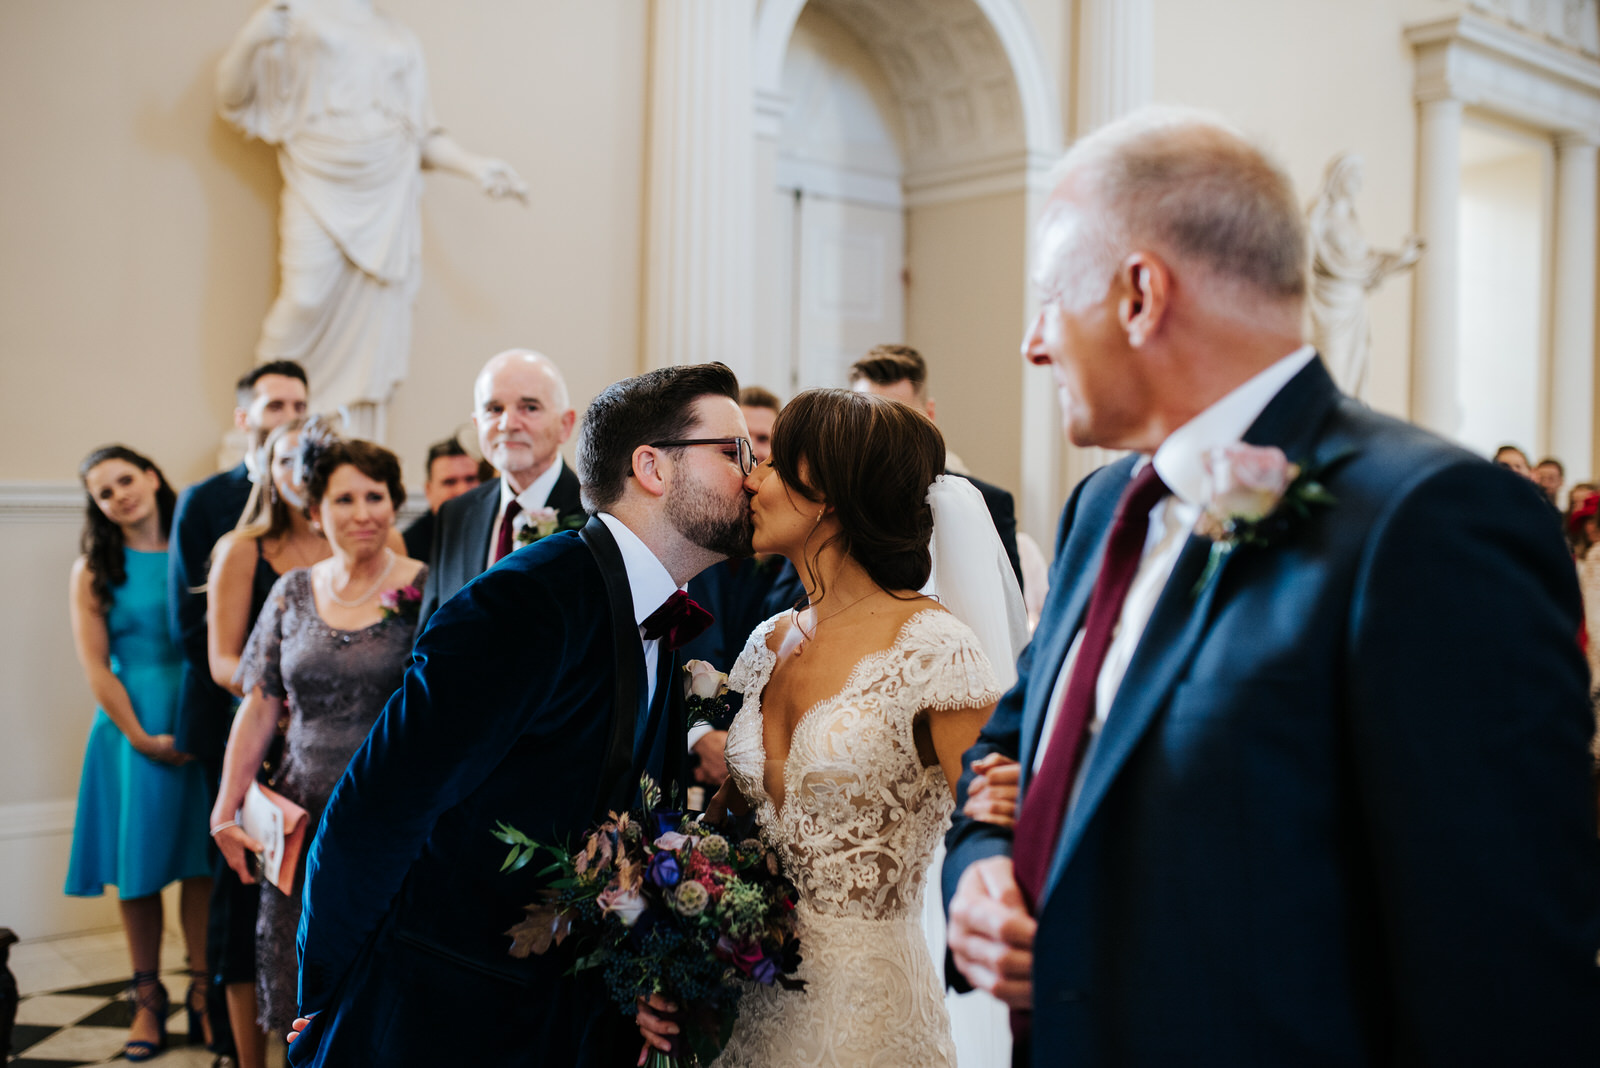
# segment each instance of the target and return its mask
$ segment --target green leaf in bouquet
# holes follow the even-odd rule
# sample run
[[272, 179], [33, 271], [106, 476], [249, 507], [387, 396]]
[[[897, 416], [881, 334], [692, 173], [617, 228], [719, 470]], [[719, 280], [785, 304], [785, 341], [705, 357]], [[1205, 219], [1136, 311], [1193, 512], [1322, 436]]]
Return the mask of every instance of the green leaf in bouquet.
[[653, 778], [647, 772], [640, 776], [640, 790], [644, 810], [648, 812], [661, 807], [662, 795], [660, 788]]

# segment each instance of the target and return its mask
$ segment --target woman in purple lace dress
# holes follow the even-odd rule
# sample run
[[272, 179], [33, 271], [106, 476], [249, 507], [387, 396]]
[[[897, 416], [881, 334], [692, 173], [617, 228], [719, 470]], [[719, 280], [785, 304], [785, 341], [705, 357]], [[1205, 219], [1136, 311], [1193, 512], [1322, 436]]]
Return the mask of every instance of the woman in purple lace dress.
[[[308, 841], [335, 785], [401, 679], [409, 657], [426, 566], [394, 552], [386, 543], [404, 492], [395, 454], [371, 442], [339, 439], [314, 419], [301, 434], [308, 512], [334, 549], [331, 559], [287, 572], [275, 583], [246, 645], [236, 679], [246, 695], [230, 735], [219, 796], [211, 817], [213, 837], [229, 863], [247, 882], [253, 878], [247, 855], [262, 848], [237, 825], [237, 813], [282, 713], [289, 716], [287, 743], [276, 790], [308, 811]], [[296, 935], [300, 914], [300, 886], [287, 895], [271, 885], [262, 887], [256, 931], [258, 1015], [267, 1032], [286, 1033], [296, 1014]]]

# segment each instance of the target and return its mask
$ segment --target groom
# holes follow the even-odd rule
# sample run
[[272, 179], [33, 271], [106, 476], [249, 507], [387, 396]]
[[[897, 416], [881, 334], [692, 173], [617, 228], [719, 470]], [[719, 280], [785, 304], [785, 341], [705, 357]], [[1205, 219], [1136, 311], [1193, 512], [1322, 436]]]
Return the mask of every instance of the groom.
[[[962, 802], [979, 758], [1000, 752], [1024, 768], [1016, 829], [957, 819], [944, 872], [953, 959], [962, 976], [1011, 1004], [1022, 1065], [1593, 1065], [1600, 1008], [1600, 869], [1587, 749], [1592, 730], [1573, 566], [1531, 485], [1423, 431], [1372, 412], [1339, 393], [1317, 354], [1300, 343], [1306, 255], [1299, 209], [1287, 176], [1229, 129], [1192, 115], [1146, 112], [1095, 132], [1070, 152], [1038, 232], [1041, 309], [1023, 349], [1031, 362], [1052, 367], [1072, 442], [1134, 451], [1080, 483], [1064, 511], [1047, 606], [1010, 691], [968, 756]], [[1196, 531], [1208, 502], [1226, 519], [1276, 505], [1256, 542], [1229, 548]], [[1282, 486], [1284, 456], [1325, 487], [1326, 497]]]
[[580, 436], [577, 459], [590, 520], [583, 531], [549, 536], [505, 559], [440, 607], [416, 642], [414, 664], [333, 793], [309, 855], [300, 938], [300, 1011], [317, 1014], [289, 1051], [292, 1065], [476, 1066], [615, 1065], [638, 1050], [638, 1034], [610, 1003], [595, 971], [572, 977], [570, 951], [513, 960], [506, 934], [540, 885], [537, 863], [511, 875], [500, 872], [506, 849], [491, 834], [501, 820], [543, 843], [573, 843], [604, 811], [631, 805], [642, 771], [665, 783], [679, 780], [686, 743], [675, 649], [709, 618], [679, 591], [688, 579], [717, 560], [750, 553], [750, 521], [738, 440], [747, 436], [734, 373], [716, 364], [661, 369], [612, 385], [589, 405]]

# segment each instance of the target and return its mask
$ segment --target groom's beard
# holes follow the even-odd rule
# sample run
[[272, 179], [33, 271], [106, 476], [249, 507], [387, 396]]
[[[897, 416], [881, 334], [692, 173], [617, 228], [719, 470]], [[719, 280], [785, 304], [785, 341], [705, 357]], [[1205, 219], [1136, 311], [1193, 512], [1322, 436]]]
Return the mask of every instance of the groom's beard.
[[753, 526], [747, 497], [741, 492], [735, 501], [725, 500], [697, 482], [681, 485], [666, 500], [666, 514], [669, 521], [690, 542], [715, 553], [732, 558], [745, 558], [753, 555], [752, 539]]

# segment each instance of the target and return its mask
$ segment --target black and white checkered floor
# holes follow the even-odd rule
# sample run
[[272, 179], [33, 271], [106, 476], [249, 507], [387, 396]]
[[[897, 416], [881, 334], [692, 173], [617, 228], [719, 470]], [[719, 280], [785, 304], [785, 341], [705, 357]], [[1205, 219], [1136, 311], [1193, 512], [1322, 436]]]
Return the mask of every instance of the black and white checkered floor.
[[[119, 931], [70, 938], [27, 942], [12, 947], [10, 964], [22, 995], [7, 1068], [73, 1068], [77, 1066], [127, 1063], [120, 1057], [133, 1011], [124, 994], [129, 970], [126, 945]], [[147, 1063], [160, 1068], [208, 1068], [216, 1058], [202, 1046], [187, 1044], [187, 1018], [181, 1007], [188, 983], [180, 944], [169, 936], [162, 953], [163, 982], [171, 998], [168, 1048]]]

